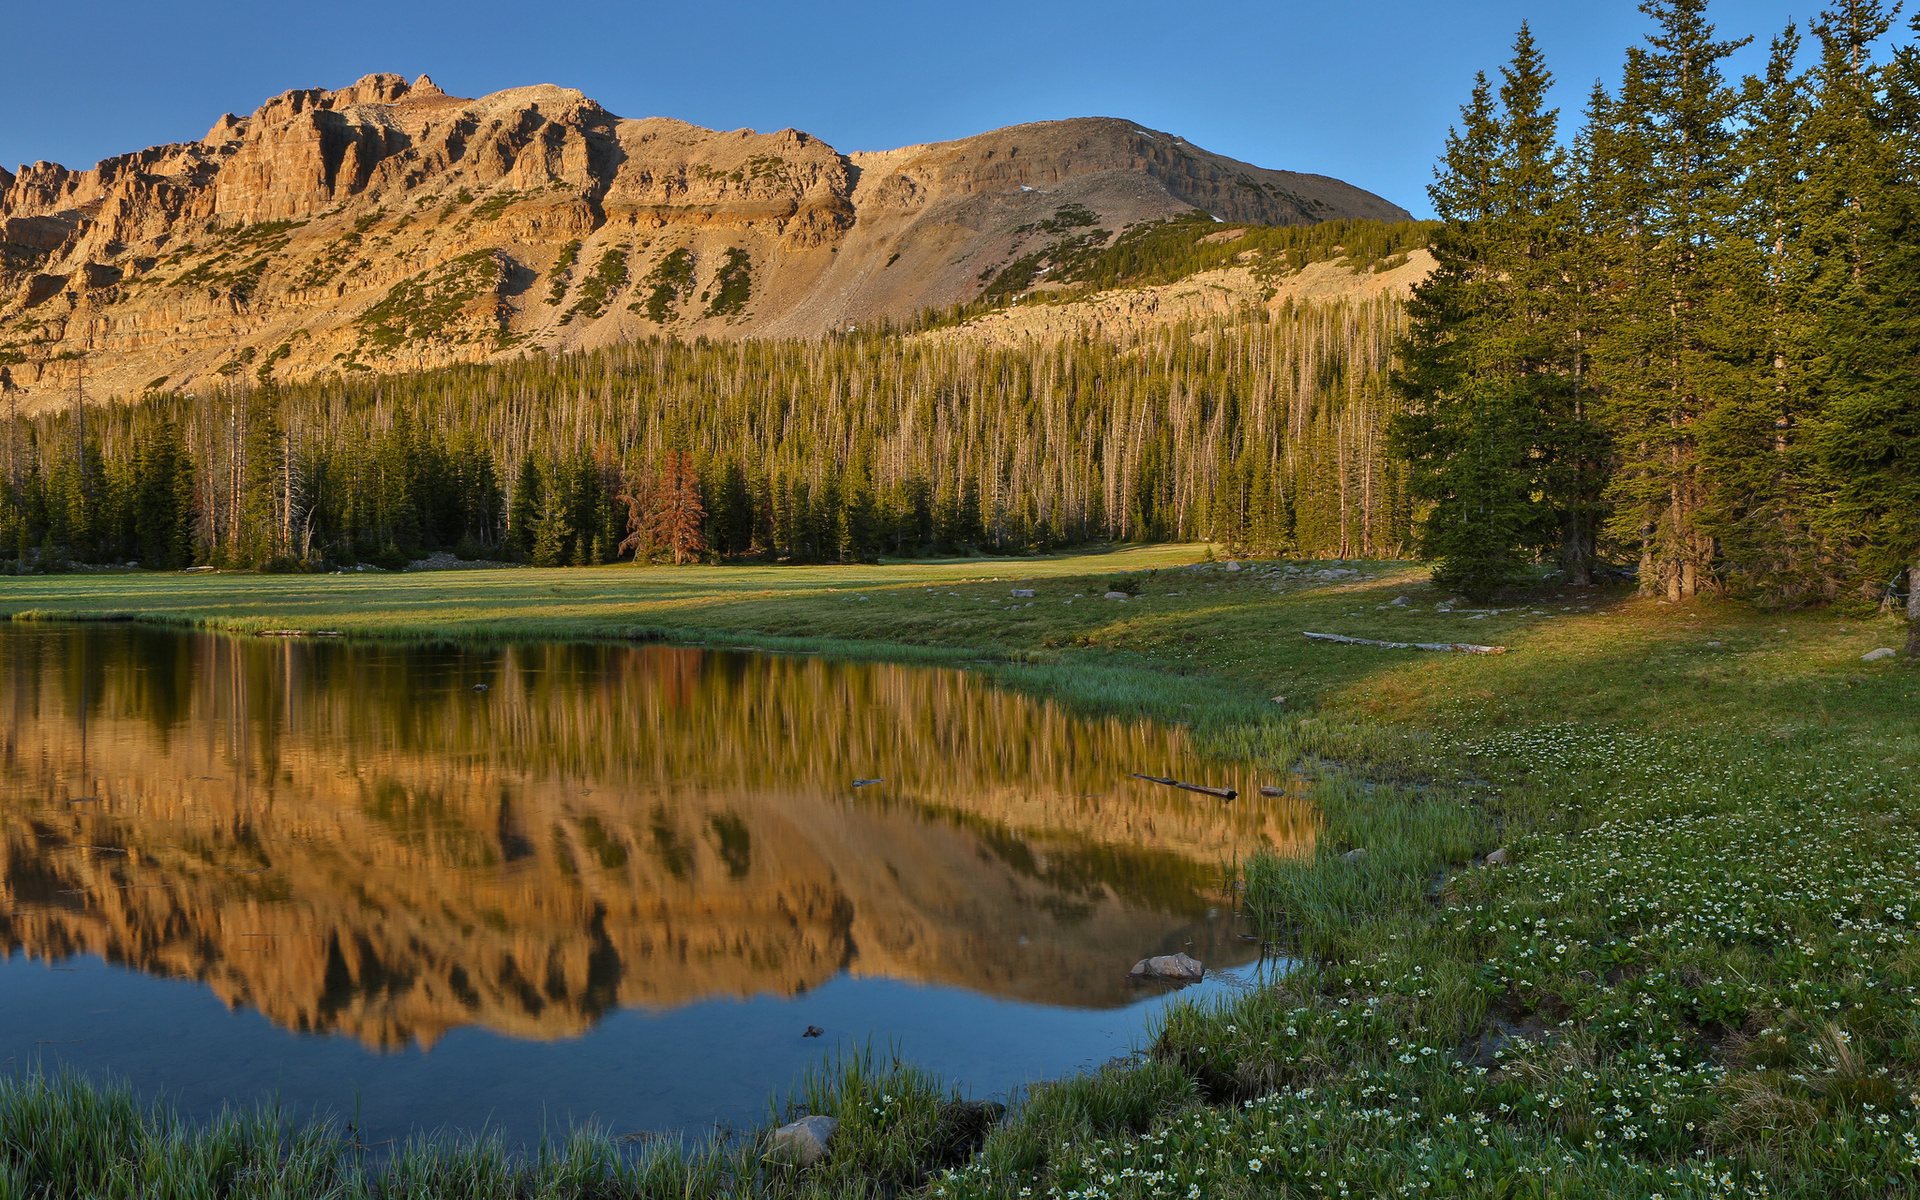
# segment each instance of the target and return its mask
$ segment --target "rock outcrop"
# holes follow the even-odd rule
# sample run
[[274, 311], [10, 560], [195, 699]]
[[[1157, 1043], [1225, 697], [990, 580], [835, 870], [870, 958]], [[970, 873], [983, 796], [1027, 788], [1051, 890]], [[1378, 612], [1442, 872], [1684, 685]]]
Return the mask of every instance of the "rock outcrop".
[[799, 130], [719, 132], [664, 118], [620, 119], [577, 91], [543, 84], [470, 99], [449, 96], [428, 79], [373, 74], [345, 89], [287, 91], [245, 117], [222, 116], [200, 141], [147, 148], [77, 171], [45, 161], [0, 174], [0, 385], [28, 410], [66, 395], [83, 355], [93, 387], [106, 395], [195, 388], [242, 370], [297, 379], [327, 372], [407, 369], [550, 349], [588, 347], [660, 332], [683, 336], [806, 336], [903, 317], [976, 297], [996, 268], [1037, 246], [1063, 212], [1091, 215], [1105, 231], [1202, 208], [1229, 222], [1300, 223], [1339, 217], [1405, 220], [1405, 211], [1336, 179], [1252, 167], [1120, 119], [1090, 118], [1017, 126], [947, 143], [847, 155]]

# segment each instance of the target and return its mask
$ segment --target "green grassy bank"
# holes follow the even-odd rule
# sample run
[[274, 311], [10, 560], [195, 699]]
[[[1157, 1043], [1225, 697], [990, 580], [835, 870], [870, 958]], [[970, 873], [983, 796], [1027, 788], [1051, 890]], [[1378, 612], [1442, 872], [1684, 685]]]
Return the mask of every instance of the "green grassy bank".
[[[1035, 1089], [999, 1121], [905, 1064], [862, 1062], [814, 1082], [797, 1104], [844, 1120], [830, 1159], [804, 1171], [767, 1161], [762, 1142], [638, 1154], [586, 1135], [540, 1158], [510, 1161], [483, 1144], [421, 1143], [376, 1172], [344, 1131], [251, 1117], [190, 1129], [94, 1088], [15, 1081], [0, 1087], [0, 1195], [1055, 1196], [1881, 1197], [1920, 1191], [1920, 670], [1860, 655], [1904, 642], [1903, 623], [1703, 602], [1674, 606], [1602, 589], [1543, 588], [1482, 611], [1447, 605], [1411, 564], [1301, 564], [1192, 568], [1198, 547], [1162, 547], [1091, 555], [834, 568], [598, 569], [304, 577], [99, 575], [5, 580], [0, 607], [17, 619], [134, 616], [195, 627], [410, 638], [642, 637], [935, 661], [988, 660], [1006, 683], [1090, 708], [1185, 720], [1211, 752], [1310, 776], [1326, 821], [1313, 858], [1246, 863], [1247, 902], [1301, 969], [1221, 1010], [1176, 1010], [1139, 1065]], [[1509, 647], [1497, 657], [1310, 643], [1303, 630], [1407, 642], [1461, 641]]]

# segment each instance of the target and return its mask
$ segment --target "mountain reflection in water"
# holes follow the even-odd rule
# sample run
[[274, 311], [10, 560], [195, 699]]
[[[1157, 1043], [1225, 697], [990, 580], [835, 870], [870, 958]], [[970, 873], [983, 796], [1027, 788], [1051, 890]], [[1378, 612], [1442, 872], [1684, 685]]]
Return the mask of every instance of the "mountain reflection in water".
[[1048, 1006], [1119, 1007], [1137, 996], [1124, 974], [1139, 956], [1185, 949], [1214, 966], [1250, 960], [1221, 895], [1221, 867], [1264, 845], [1305, 852], [1314, 837], [1309, 809], [1287, 798], [1222, 802], [1124, 778], [1132, 770], [1253, 788], [1193, 759], [1182, 729], [1079, 717], [959, 671], [657, 646], [392, 647], [179, 634], [130, 626], [0, 631], [0, 944], [45, 961], [90, 954], [153, 975], [194, 980], [290, 1030], [341, 1032], [379, 1049], [431, 1044], [452, 1028], [473, 1024], [524, 1040], [580, 1036], [616, 1007], [673, 1008], [711, 997], [800, 994], [842, 974], [931, 983]]

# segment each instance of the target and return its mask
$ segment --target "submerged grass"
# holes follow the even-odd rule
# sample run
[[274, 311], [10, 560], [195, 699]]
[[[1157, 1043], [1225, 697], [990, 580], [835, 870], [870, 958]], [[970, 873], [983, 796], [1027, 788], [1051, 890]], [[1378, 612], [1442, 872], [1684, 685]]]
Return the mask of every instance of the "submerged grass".
[[[1329, 563], [1176, 569], [1191, 548], [1088, 556], [843, 568], [531, 571], [340, 579], [103, 576], [0, 583], [0, 606], [39, 617], [121, 615], [229, 630], [308, 629], [403, 638], [650, 637], [791, 651], [958, 663], [1085, 709], [1185, 721], [1205, 751], [1308, 781], [1325, 821], [1312, 858], [1257, 857], [1239, 870], [1246, 903], [1298, 969], [1220, 1007], [1174, 1008], [1141, 1062], [1032, 1088], [1005, 1114], [968, 1101], [909, 1064], [867, 1054], [811, 1078], [777, 1118], [805, 1109], [843, 1120], [829, 1160], [805, 1171], [768, 1158], [763, 1134], [719, 1145], [624, 1147], [592, 1132], [525, 1158], [487, 1142], [419, 1141], [375, 1169], [341, 1129], [252, 1114], [190, 1127], [111, 1088], [25, 1077], [0, 1085], [0, 1196], [154, 1195], [1191, 1197], [1302, 1196], [1885, 1197], [1920, 1193], [1920, 671], [1859, 656], [1905, 636], [1891, 619], [1766, 613], [1710, 601], [1673, 606], [1590, 589], [1543, 588], [1478, 612], [1445, 603], [1413, 566], [1372, 563], [1361, 576], [1321, 577]], [[1306, 642], [1303, 629], [1402, 640], [1508, 644], [1505, 656], [1417, 655]], [[1139, 595], [1125, 603], [1098, 599], [1118, 577]]]

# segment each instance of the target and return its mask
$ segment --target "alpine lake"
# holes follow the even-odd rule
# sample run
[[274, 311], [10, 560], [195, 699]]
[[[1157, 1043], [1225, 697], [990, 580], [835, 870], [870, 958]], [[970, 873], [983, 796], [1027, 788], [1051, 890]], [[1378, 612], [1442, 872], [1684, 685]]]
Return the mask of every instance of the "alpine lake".
[[[869, 1052], [915, 1060], [985, 1099], [1134, 1052], [1166, 1004], [1228, 993], [1276, 970], [1235, 912], [1231, 866], [1259, 849], [1309, 853], [1317, 824], [1311, 807], [1195, 755], [1181, 727], [1082, 715], [996, 687], [979, 672], [656, 644], [406, 645], [189, 633], [140, 626], [12, 624], [0, 627], [0, 1068], [122, 1079], [193, 1116], [253, 1103], [345, 1119], [373, 1146], [421, 1132], [491, 1133], [522, 1146], [586, 1123], [636, 1138], [752, 1127], [803, 1077], [843, 1054]], [[1128, 978], [1139, 958], [1179, 951], [1205, 962], [1206, 980], [1183, 989]], [[1233, 803], [1132, 778], [1134, 772], [1240, 789]]]

